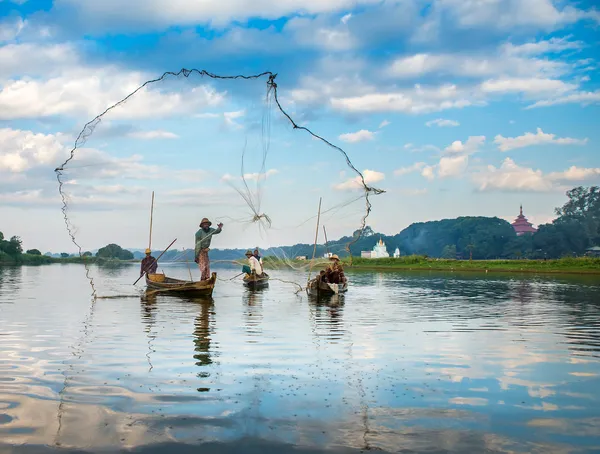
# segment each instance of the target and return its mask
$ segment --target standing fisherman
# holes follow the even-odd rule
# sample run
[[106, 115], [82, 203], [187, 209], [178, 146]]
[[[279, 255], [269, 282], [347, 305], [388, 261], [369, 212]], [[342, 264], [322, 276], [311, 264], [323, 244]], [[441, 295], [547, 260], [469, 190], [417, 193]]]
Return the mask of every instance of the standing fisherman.
[[217, 229], [211, 228], [212, 223], [207, 218], [203, 218], [199, 226], [200, 228], [195, 235], [195, 261], [198, 265], [201, 273], [201, 279], [202, 281], [210, 279], [210, 267], [208, 254], [211, 242], [212, 235], [221, 233], [223, 224], [219, 223]]

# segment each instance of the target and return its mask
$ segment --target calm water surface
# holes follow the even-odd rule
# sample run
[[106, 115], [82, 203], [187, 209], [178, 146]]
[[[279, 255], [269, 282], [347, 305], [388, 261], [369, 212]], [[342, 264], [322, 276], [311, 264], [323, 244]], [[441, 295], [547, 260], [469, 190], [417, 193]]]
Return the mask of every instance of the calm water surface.
[[[131, 295], [92, 301], [82, 265], [53, 265], [40, 267], [0, 268], [0, 452], [105, 451], [229, 453], [328, 452], [537, 452], [600, 452], [600, 279], [445, 274], [351, 273], [351, 288], [343, 300], [310, 301], [305, 294], [295, 296], [293, 286], [278, 281], [262, 292], [245, 291], [239, 281], [219, 281], [211, 301], [162, 296], [144, 302], [136, 293], [137, 267], [92, 268], [99, 296]], [[162, 265], [170, 276], [187, 278], [187, 267]], [[303, 275], [274, 270], [271, 275], [300, 282]], [[220, 269], [221, 279], [237, 275], [237, 269]]]

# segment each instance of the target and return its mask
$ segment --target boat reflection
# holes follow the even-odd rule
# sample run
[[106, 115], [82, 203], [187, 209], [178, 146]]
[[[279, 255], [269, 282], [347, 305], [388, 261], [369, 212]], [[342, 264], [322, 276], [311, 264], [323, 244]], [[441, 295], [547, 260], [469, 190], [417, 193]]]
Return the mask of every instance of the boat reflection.
[[[253, 290], [247, 289], [241, 297], [245, 307], [244, 314], [246, 333], [251, 337], [262, 336], [263, 306], [263, 301], [265, 296], [264, 289]], [[247, 343], [256, 343], [255, 339], [248, 339]]]
[[338, 294], [334, 295], [324, 295], [318, 296], [308, 295], [309, 306], [311, 307], [311, 314], [314, 310], [314, 316], [315, 328], [322, 328], [326, 329], [328, 333], [326, 337], [330, 340], [338, 340], [342, 339], [345, 332], [343, 325], [343, 313], [345, 302], [345, 298], [344, 294]]

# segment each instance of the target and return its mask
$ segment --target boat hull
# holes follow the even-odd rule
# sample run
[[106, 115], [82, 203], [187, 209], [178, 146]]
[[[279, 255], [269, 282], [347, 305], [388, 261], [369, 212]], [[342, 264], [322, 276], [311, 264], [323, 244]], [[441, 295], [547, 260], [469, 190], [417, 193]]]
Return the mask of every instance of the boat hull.
[[319, 282], [316, 278], [309, 281], [307, 288], [307, 294], [316, 296], [325, 295], [336, 295], [341, 294], [347, 292], [348, 288], [347, 282], [342, 284], [325, 283]]
[[244, 286], [250, 289], [261, 289], [269, 286], [269, 277], [265, 272], [264, 275], [260, 277], [254, 276], [250, 276], [248, 275], [244, 276], [243, 281]]
[[147, 290], [167, 295], [183, 295], [193, 297], [203, 297], [212, 296], [213, 291], [216, 283], [216, 278], [217, 274], [213, 272], [209, 280], [201, 281], [186, 281], [167, 277], [163, 274], [154, 274], [146, 275], [146, 280]]

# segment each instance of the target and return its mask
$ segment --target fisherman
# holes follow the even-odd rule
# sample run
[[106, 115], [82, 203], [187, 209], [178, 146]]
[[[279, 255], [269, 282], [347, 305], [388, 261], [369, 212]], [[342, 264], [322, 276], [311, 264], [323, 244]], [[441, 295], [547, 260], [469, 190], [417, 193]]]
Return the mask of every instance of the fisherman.
[[342, 284], [346, 282], [346, 279], [343, 270], [343, 268], [340, 262], [339, 258], [335, 253], [329, 258], [330, 264], [325, 272], [328, 276], [331, 283]]
[[141, 261], [140, 274], [141, 277], [145, 273], [151, 274], [155, 274], [157, 269], [157, 260], [151, 255], [151, 251], [148, 247], [145, 251], [146, 257]]
[[253, 252], [253, 256], [259, 261], [262, 266], [263, 263], [261, 255], [260, 257], [259, 249], [257, 248], [255, 248]]
[[245, 254], [248, 261], [249, 265], [243, 265], [242, 271], [249, 275], [254, 274], [258, 276], [263, 276], [263, 270], [262, 265], [260, 262], [255, 256], [252, 251], [248, 250]]
[[210, 266], [208, 253], [210, 249], [212, 235], [221, 233], [223, 224], [219, 223], [216, 229], [209, 227], [213, 224], [206, 218], [203, 218], [199, 225], [200, 229], [195, 233], [195, 261], [198, 265], [201, 273], [201, 281], [210, 280]]

